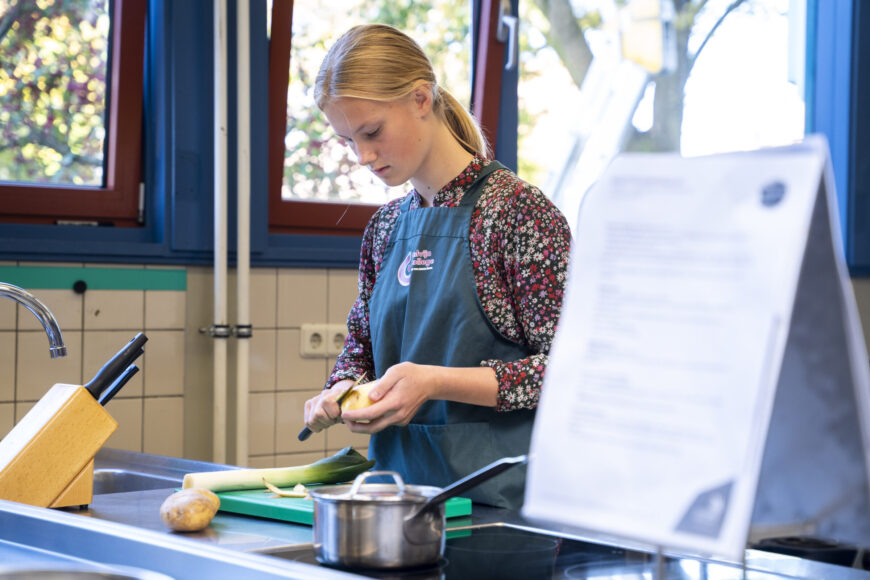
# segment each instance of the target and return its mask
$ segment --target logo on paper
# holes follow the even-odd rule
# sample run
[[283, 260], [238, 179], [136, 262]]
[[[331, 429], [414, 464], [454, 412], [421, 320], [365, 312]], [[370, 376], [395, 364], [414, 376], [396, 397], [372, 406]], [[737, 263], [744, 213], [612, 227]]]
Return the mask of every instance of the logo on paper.
[[782, 181], [775, 181], [762, 188], [761, 197], [762, 205], [769, 207], [776, 205], [782, 200], [786, 193], [787, 187]]
[[435, 259], [432, 256], [432, 252], [428, 250], [417, 250], [409, 252], [400, 265], [397, 273], [398, 281], [402, 286], [408, 286], [410, 283], [412, 271], [425, 271], [432, 270]]
[[714, 488], [703, 491], [698, 494], [676, 527], [677, 531], [713, 538], [719, 537], [729, 505], [734, 482], [729, 481]]

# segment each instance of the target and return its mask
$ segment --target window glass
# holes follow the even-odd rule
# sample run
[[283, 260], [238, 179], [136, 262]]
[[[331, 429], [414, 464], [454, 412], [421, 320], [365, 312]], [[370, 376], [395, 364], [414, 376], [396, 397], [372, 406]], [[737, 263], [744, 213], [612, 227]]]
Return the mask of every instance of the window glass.
[[689, 156], [786, 144], [800, 139], [804, 133], [805, 0], [551, 0], [547, 2], [521, 2], [518, 169], [521, 176], [538, 185], [560, 206], [573, 226], [582, 195], [619, 151], [675, 151]]
[[104, 186], [104, 160], [107, 63], [110, 20], [108, 0], [42, 0], [34, 2], [0, 0], [0, 138], [0, 181], [97, 186]]
[[367, 169], [358, 165], [352, 152], [335, 137], [326, 120], [314, 104], [313, 83], [322, 60], [335, 39], [353, 25], [375, 22], [392, 25], [406, 32], [419, 43], [432, 61], [438, 81], [467, 107], [470, 93], [470, 4], [465, 0], [295, 0], [293, 11], [290, 80], [287, 95], [287, 126], [282, 191], [282, 200], [379, 204], [407, 192], [403, 187], [388, 188]]

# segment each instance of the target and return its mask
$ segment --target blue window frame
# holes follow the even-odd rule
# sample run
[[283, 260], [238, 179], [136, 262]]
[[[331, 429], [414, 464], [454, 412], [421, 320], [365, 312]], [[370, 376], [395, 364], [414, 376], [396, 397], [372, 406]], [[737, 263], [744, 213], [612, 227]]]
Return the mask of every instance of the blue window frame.
[[[105, 262], [202, 264], [211, 262], [213, 211], [212, 112], [213, 95], [212, 2], [205, 0], [174, 1], [149, 0], [145, 44], [144, 134], [145, 225], [136, 229], [0, 223], [0, 259]], [[870, 185], [868, 171], [860, 162], [870, 145], [860, 94], [870, 75], [870, 41], [856, 33], [870, 17], [857, 0], [808, 0], [808, 130], [827, 134], [831, 147], [848, 259], [854, 273], [865, 272], [870, 266], [870, 209], [865, 191]], [[357, 267], [359, 237], [268, 233], [267, 157], [269, 44], [266, 35], [266, 0], [250, 0], [252, 133], [251, 154], [252, 265]], [[502, 89], [497, 145], [498, 157], [509, 161], [516, 151], [515, 91]], [[234, 151], [234, 101], [227, 106], [230, 113], [229, 191], [231, 201], [235, 190]], [[234, 209], [230, 201], [230, 248], [234, 237]], [[231, 25], [228, 29], [231, 57], [234, 53], [235, 31]], [[502, 78], [502, 87], [517, 86], [509, 74]], [[229, 74], [231, 93], [236, 69], [231, 61]], [[235, 12], [235, 0], [227, 1], [230, 15]]]

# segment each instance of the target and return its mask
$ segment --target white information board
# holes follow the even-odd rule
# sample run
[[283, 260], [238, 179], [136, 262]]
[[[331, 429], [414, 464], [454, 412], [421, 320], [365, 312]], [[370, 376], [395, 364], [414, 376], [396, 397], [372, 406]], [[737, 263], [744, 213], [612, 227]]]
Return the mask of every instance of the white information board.
[[870, 546], [870, 495], [867, 464], [870, 375], [867, 354], [844, 261], [824, 139], [812, 137], [800, 146], [692, 159], [660, 154], [629, 154], [618, 157], [583, 201], [576, 229], [568, 287], [535, 424], [523, 515], [528, 518], [679, 551], [742, 559], [748, 538], [803, 533]]

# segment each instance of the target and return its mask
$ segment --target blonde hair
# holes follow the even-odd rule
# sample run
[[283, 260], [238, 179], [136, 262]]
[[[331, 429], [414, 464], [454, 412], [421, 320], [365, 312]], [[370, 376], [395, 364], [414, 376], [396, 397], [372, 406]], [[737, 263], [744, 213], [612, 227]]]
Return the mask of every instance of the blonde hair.
[[407, 35], [393, 27], [381, 24], [367, 24], [353, 27], [342, 35], [329, 50], [316, 77], [314, 92], [316, 104], [322, 110], [333, 98], [350, 97], [384, 102], [397, 100], [408, 95], [423, 82], [431, 86], [434, 112], [443, 121], [460, 144], [471, 154], [487, 157], [489, 148], [476, 120], [447, 90], [438, 86], [432, 64], [419, 45]]

